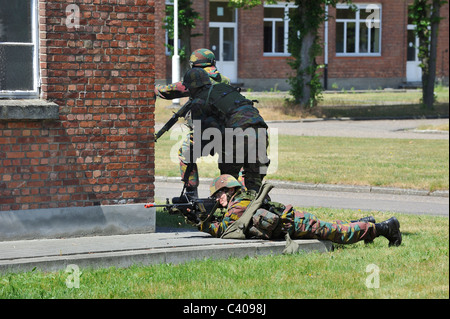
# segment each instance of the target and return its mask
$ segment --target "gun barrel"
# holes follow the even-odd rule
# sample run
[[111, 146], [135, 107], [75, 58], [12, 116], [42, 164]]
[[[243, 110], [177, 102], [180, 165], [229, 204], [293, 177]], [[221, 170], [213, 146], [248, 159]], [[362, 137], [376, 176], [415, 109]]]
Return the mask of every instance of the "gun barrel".
[[158, 205], [153, 203], [149, 203], [145, 204], [144, 208], [161, 207], [166, 207], [164, 208], [173, 207], [189, 207], [193, 205], [192, 203], [188, 202], [189, 203], [184, 203], [168, 204], [164, 204]]
[[158, 207], [164, 207], [173, 206], [171, 205], [158, 205], [154, 203], [148, 203], [143, 207], [147, 208]]
[[190, 100], [184, 104], [169, 120], [157, 133], [155, 136], [155, 143], [163, 134], [171, 129], [173, 125], [175, 125], [180, 117], [185, 117], [191, 107], [191, 102]]

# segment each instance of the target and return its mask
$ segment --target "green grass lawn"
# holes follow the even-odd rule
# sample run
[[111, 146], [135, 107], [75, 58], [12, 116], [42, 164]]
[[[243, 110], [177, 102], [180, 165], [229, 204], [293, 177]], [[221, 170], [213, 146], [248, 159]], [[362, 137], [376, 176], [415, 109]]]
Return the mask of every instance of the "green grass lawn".
[[[377, 90], [364, 92], [344, 91], [339, 91], [323, 94], [323, 98], [315, 108], [306, 110], [293, 107], [285, 100], [291, 96], [286, 92], [243, 92], [242, 94], [251, 99], [255, 99], [259, 101], [256, 105], [264, 119], [267, 121], [276, 120], [297, 120], [300, 118], [325, 118], [358, 117], [368, 118], [379, 117], [413, 117], [420, 118], [424, 116], [449, 117], [449, 87], [439, 86], [435, 88], [436, 102], [433, 110], [428, 110], [421, 106], [421, 99], [422, 95], [421, 90], [407, 90], [401, 91]], [[166, 107], [172, 105], [172, 101], [157, 98], [156, 102], [155, 117], [157, 122], [165, 122], [170, 118], [174, 110]], [[188, 99], [185, 98], [180, 100], [181, 105]]]
[[[124, 269], [115, 268], [99, 269], [81, 269], [80, 288], [67, 288], [65, 283], [68, 274], [63, 271], [55, 272], [34, 272], [0, 275], [0, 298], [177, 298], [198, 299], [213, 298], [226, 299], [230, 298], [247, 299], [281, 298], [286, 299], [309, 298], [341, 299], [352, 298], [396, 298], [400, 299], [415, 298], [433, 299], [438, 298], [449, 298], [449, 218], [397, 214], [403, 234], [403, 244], [399, 247], [388, 248], [388, 241], [384, 238], [377, 238], [373, 244], [366, 245], [362, 242], [346, 246], [339, 245], [330, 253], [302, 253], [294, 255], [282, 255], [253, 258], [217, 260], [210, 259], [194, 261], [178, 265], [165, 264], [148, 266], [135, 266]], [[325, 220], [346, 219], [361, 217], [361, 211], [320, 208], [305, 208]], [[371, 212], [379, 221], [390, 217], [391, 213]], [[376, 271], [379, 276], [379, 287], [376, 289], [376, 281], [372, 279]]]
[[[419, 140], [325, 137], [280, 136], [278, 138], [278, 151], [271, 154], [269, 149], [273, 169], [277, 166], [276, 170], [268, 175], [267, 179], [285, 180], [309, 183], [340, 184], [394, 187], [431, 190], [429, 191], [449, 189], [449, 140]], [[170, 139], [170, 133], [166, 133], [156, 144], [156, 154], [155, 159], [156, 175], [169, 176], [179, 176], [179, 165], [177, 155], [179, 145], [176, 143], [184, 138], [185, 134], [174, 135], [175, 140]], [[200, 177], [215, 177], [219, 175], [216, 160], [210, 156], [199, 161]]]

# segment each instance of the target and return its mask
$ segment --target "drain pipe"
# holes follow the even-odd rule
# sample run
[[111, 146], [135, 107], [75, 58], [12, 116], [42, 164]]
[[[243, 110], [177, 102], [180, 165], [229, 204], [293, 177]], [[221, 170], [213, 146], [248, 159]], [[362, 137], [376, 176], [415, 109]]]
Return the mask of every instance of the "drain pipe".
[[[178, 32], [178, 0], [174, 0], [174, 50], [172, 58], [172, 83], [179, 82], [180, 80], [180, 58], [178, 50], [179, 50], [178, 45], [178, 37], [179, 39]], [[180, 104], [180, 100], [178, 99], [173, 99], [173, 106], [177, 108]]]
[[325, 64], [324, 71], [324, 90], [327, 90], [328, 88], [328, 5], [326, 5], [325, 8], [325, 18], [326, 16], [324, 31], [325, 31], [324, 36], [324, 43], [325, 41], [324, 50], [324, 66]]

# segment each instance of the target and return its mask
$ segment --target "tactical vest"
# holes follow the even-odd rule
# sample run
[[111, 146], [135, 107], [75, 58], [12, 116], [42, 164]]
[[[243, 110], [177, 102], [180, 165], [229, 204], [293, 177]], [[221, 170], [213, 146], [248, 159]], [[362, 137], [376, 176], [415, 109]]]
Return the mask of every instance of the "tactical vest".
[[239, 93], [239, 89], [223, 83], [221, 83], [210, 87], [207, 93], [206, 100], [206, 105], [210, 105], [216, 108], [224, 117], [228, 115], [238, 108], [245, 105], [253, 105], [253, 101], [249, 100]]

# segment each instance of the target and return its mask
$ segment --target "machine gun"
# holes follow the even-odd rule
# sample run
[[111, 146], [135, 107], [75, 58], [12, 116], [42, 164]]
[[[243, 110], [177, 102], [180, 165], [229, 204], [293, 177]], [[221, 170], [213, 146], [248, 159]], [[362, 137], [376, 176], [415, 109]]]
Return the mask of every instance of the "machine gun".
[[190, 110], [192, 105], [192, 103], [190, 99], [188, 102], [187, 102], [176, 112], [173, 115], [167, 122], [157, 133], [155, 136], [155, 142], [166, 132], [171, 129], [173, 125], [175, 125], [180, 117], [185, 117]]
[[171, 204], [168, 197], [166, 200], [166, 204], [159, 205], [152, 203], [145, 204], [145, 208], [159, 207], [163, 207], [164, 211], [172, 215], [175, 214], [180, 214], [186, 217], [188, 221], [194, 224], [198, 224], [199, 222], [204, 220], [213, 215], [218, 206], [218, 202], [212, 198], [199, 198], [191, 197], [187, 195], [183, 191], [182, 195], [178, 197], [173, 197]]

